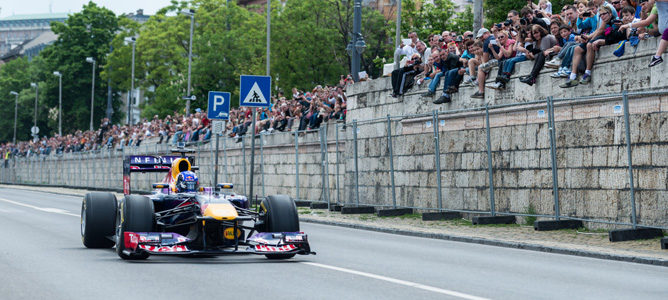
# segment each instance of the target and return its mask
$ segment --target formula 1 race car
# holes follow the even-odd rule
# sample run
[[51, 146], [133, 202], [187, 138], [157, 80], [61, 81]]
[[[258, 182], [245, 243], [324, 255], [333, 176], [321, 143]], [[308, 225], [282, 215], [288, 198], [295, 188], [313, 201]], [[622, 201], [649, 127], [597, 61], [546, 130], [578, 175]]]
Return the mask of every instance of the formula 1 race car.
[[[315, 254], [310, 248], [306, 233], [300, 232], [298, 215], [294, 201], [290, 197], [283, 195], [269, 196], [262, 200], [257, 211], [250, 209], [248, 200], [245, 196], [234, 193], [232, 184], [218, 183], [216, 187], [200, 187], [197, 175], [193, 172], [198, 168], [192, 165], [194, 158], [186, 156], [191, 150], [181, 148], [173, 151], [179, 152], [181, 156], [130, 156], [125, 158], [123, 177], [125, 197], [118, 202], [113, 193], [93, 192], [87, 193], [83, 199], [81, 211], [81, 235], [83, 243], [87, 248], [110, 248], [115, 245], [117, 254], [124, 259], [145, 259], [150, 255], [163, 255], [167, 254], [192, 255], [259, 254], [271, 259], [287, 259], [299, 254]], [[162, 182], [153, 184], [154, 191], [150, 196], [132, 195], [130, 189], [130, 174], [136, 172], [168, 172]]]

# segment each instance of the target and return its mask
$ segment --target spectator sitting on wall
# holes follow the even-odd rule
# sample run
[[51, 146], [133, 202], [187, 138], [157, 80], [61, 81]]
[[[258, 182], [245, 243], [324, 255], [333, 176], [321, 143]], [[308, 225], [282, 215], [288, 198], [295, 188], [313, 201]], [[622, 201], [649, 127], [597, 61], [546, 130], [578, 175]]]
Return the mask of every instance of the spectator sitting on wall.
[[499, 73], [496, 78], [495, 84], [489, 87], [497, 89], [505, 89], [505, 85], [510, 81], [510, 78], [514, 71], [514, 67], [516, 63], [528, 60], [527, 56], [530, 52], [533, 47], [530, 36], [528, 35], [526, 31], [523, 31], [518, 34], [518, 39], [513, 46], [513, 50], [515, 51], [515, 56], [504, 61], [502, 65], [499, 66]]
[[393, 90], [392, 97], [397, 97], [404, 94], [404, 92], [412, 87], [414, 83], [414, 78], [422, 69], [422, 63], [420, 54], [416, 53], [411, 56], [411, 58], [404, 67], [394, 70], [391, 77], [392, 81], [392, 86]]
[[531, 34], [534, 41], [531, 55], [528, 57], [534, 59], [534, 65], [529, 75], [520, 78], [520, 82], [530, 85], [530, 86], [534, 84], [547, 59], [550, 58], [558, 53], [558, 43], [557, 39], [541, 26], [533, 25], [531, 28]]
[[[626, 30], [619, 30], [623, 23], [626, 24], [632, 21], [635, 11], [633, 8], [623, 9], [624, 18], [620, 21], [613, 18], [612, 9], [608, 6], [601, 6], [599, 10], [599, 14], [601, 18], [601, 22], [597, 30], [591, 34], [592, 38], [586, 43], [582, 43], [575, 49], [573, 59], [573, 67], [569, 79], [566, 83], [559, 85], [563, 88], [568, 88], [576, 86], [579, 84], [588, 84], [591, 80], [591, 73], [596, 53], [602, 45], [607, 45], [614, 44], [626, 39], [628, 34]], [[579, 82], [577, 80], [577, 70], [575, 69], [585, 54], [586, 64], [586, 69], [584, 74]]]
[[430, 66], [428, 63], [425, 67], [425, 71], [431, 70], [427, 77], [431, 78], [431, 82], [430, 82], [428, 87], [428, 91], [422, 95], [426, 97], [434, 95], [436, 88], [440, 85], [441, 78], [444, 74], [443, 62], [441, 60], [441, 56], [439, 52], [446, 52], [444, 50], [440, 51], [437, 49], [432, 49], [432, 55], [430, 58], [433, 62]]
[[558, 41], [564, 45], [556, 57], [546, 64], [547, 67], [554, 68], [558, 68], [557, 72], [551, 75], [552, 78], [568, 77], [570, 74], [570, 70], [574, 48], [579, 44], [575, 40], [575, 34], [571, 33], [571, 28], [567, 25], [562, 25], [559, 30], [559, 36]]
[[494, 36], [485, 28], [478, 29], [478, 32], [476, 38], [483, 41], [483, 47], [482, 64], [478, 68], [477, 78], [478, 86], [478, 91], [471, 96], [471, 98], [484, 98], [484, 86], [487, 75], [492, 68], [498, 65], [498, 60], [494, 58], [494, 53], [499, 53], [500, 48]]

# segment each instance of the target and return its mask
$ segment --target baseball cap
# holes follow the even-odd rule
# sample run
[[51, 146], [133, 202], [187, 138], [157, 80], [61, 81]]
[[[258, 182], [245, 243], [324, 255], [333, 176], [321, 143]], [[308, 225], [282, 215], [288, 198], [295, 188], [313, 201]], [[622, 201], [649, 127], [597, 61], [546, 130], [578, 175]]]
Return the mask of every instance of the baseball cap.
[[485, 28], [480, 28], [482, 29], [479, 29], [477, 33], [476, 38], [479, 38], [483, 36], [483, 34], [488, 33], [489, 31], [489, 30]]

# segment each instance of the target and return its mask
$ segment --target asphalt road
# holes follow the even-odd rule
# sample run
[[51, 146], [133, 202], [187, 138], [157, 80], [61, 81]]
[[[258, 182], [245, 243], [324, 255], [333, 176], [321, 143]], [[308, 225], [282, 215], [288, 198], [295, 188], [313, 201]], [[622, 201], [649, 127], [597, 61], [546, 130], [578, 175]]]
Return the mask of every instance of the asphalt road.
[[306, 223], [301, 224], [302, 230], [308, 233], [312, 248], [319, 253], [315, 256], [299, 256], [287, 261], [270, 261], [261, 256], [231, 256], [208, 258], [153, 256], [145, 261], [123, 261], [110, 249], [85, 249], [80, 240], [80, 213], [81, 197], [76, 197], [0, 188], [0, 299], [136, 299], [198, 299], [243, 297], [251, 299], [265, 298], [278, 299], [548, 299], [563, 298], [588, 299], [668, 299], [668, 268], [662, 267], [430, 239], [410, 237]]

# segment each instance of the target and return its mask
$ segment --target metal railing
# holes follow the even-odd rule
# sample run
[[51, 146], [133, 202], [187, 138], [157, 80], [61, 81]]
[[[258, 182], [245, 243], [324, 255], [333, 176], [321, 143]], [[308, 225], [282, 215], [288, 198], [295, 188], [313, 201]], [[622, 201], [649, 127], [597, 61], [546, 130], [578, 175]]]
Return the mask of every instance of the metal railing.
[[[614, 225], [668, 229], [667, 220], [645, 218], [636, 211], [636, 194], [650, 195], [657, 192], [665, 192], [665, 187], [639, 189], [635, 176], [641, 172], [661, 169], [665, 173], [668, 166], [643, 165], [640, 171], [633, 164], [633, 148], [650, 145], [668, 147], [665, 141], [634, 142], [629, 103], [636, 99], [668, 95], [667, 90], [575, 98], [547, 99], [511, 104], [495, 105], [411, 115], [394, 116], [365, 120], [352, 120], [347, 123], [324, 123], [319, 129], [306, 132], [278, 132], [257, 136], [256, 150], [255, 183], [259, 197], [269, 194], [286, 194], [295, 199], [322, 202], [332, 205], [374, 206], [381, 208], [409, 208], [434, 211], [452, 211], [477, 214], [527, 216], [559, 220], [568, 219]], [[11, 159], [0, 171], [0, 181], [10, 183], [122, 189], [122, 161], [124, 156], [141, 154], [160, 155], [169, 154], [170, 145], [165, 143], [91, 153], [80, 153]], [[219, 155], [221, 182], [235, 182], [237, 191], [244, 194], [248, 192], [250, 135], [239, 138], [223, 138]], [[600, 143], [595, 141], [570, 141], [584, 136], [596, 137], [597, 132], [590, 135], [569, 131], [580, 119], [606, 119], [614, 128], [605, 127], [604, 134], [613, 129], [614, 140]], [[626, 149], [626, 157], [611, 165], [568, 164], [573, 160], [569, 153], [593, 152], [595, 147], [608, 151]], [[193, 145], [202, 184], [212, 185], [215, 158], [214, 143]], [[560, 114], [573, 107], [612, 103], [613, 113], [589, 118], [565, 118]], [[133, 174], [132, 184], [135, 189], [149, 191], [151, 182], [161, 181], [161, 174]], [[598, 181], [599, 172], [619, 174], [620, 170], [626, 174], [625, 182], [602, 187]], [[577, 172], [597, 174], [596, 183], [573, 182]], [[619, 203], [600, 201], [611, 193], [610, 199], [619, 199]], [[526, 136], [527, 128], [535, 128], [535, 136]], [[524, 122], [504, 122], [516, 117]], [[605, 205], [617, 205], [615, 209], [608, 209]]]

